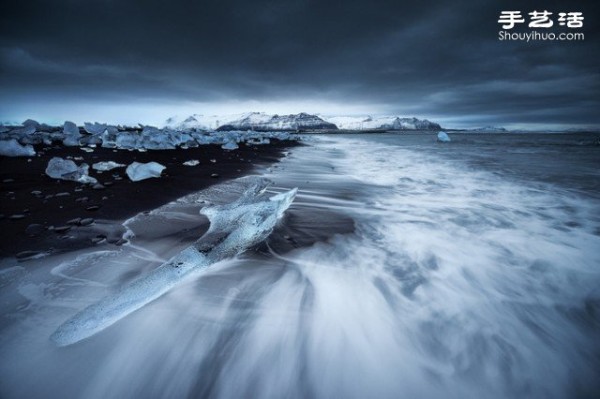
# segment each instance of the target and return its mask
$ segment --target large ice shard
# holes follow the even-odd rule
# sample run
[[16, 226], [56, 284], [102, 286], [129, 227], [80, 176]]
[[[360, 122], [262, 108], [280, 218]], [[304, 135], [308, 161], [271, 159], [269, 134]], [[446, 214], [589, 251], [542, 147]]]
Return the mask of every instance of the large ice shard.
[[127, 176], [134, 182], [151, 178], [160, 177], [162, 172], [166, 167], [156, 162], [141, 163], [137, 162], [133, 162], [127, 167], [126, 172]]
[[450, 142], [451, 140], [447, 133], [442, 131], [440, 131], [437, 136], [437, 141], [440, 142]]
[[63, 127], [63, 132], [64, 136], [63, 143], [66, 146], [80, 146], [80, 141], [81, 135], [79, 129], [75, 123], [69, 121], [65, 121]]
[[94, 335], [163, 295], [189, 275], [204, 270], [214, 263], [237, 255], [266, 239], [272, 231], [278, 221], [294, 200], [297, 188], [271, 197], [263, 193], [269, 183], [267, 179], [261, 179], [242, 194], [237, 201], [226, 205], [205, 207], [200, 211], [210, 219], [210, 228], [199, 240], [145, 276], [124, 287], [119, 293], [108, 297], [84, 309], [62, 325], [52, 334], [51, 339], [61, 347], [72, 344]]
[[0, 140], [0, 155], [3, 156], [15, 157], [24, 156], [32, 156], [36, 155], [34, 148], [30, 145], [21, 145], [15, 138], [10, 140]]
[[84, 122], [84, 130], [88, 133], [94, 135], [101, 135], [108, 127], [109, 126], [105, 124], [101, 124], [97, 122], [91, 123], [88, 122]]
[[57, 157], [53, 157], [49, 162], [45, 171], [48, 176], [55, 179], [75, 181], [80, 183], [91, 184], [97, 183], [96, 179], [88, 175], [89, 165], [83, 163], [78, 166], [75, 162]]

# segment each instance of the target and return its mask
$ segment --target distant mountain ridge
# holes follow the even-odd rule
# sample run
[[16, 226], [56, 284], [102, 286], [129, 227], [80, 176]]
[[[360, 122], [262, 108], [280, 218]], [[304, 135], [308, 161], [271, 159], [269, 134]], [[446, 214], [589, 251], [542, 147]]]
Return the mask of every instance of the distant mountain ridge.
[[392, 116], [376, 117], [366, 116], [364, 117], [336, 117], [328, 118], [328, 121], [335, 123], [338, 128], [344, 130], [390, 130], [394, 131], [411, 130], [440, 130], [441, 126], [438, 124], [425, 119], [409, 118], [401, 118], [397, 116]]
[[184, 118], [174, 117], [168, 118], [164, 127], [180, 130], [190, 130], [188, 129], [227, 131], [241, 130], [262, 131], [326, 131], [337, 130], [370, 131], [438, 130], [440, 130], [442, 126], [426, 119], [408, 118], [401, 118], [397, 116], [373, 117], [369, 116], [359, 117], [323, 117], [302, 112], [297, 114], [281, 115], [256, 112], [228, 115], [210, 115], [194, 114]]
[[259, 113], [252, 113], [250, 114], [221, 126], [216, 130], [221, 131], [243, 130], [262, 131], [292, 131], [315, 130], [337, 130], [337, 126], [324, 120], [318, 116], [304, 113], [285, 115], [271, 115]]

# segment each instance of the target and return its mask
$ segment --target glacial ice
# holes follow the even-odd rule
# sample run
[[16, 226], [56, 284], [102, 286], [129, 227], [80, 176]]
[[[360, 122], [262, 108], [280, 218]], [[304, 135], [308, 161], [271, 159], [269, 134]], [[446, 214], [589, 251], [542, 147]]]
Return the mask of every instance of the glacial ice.
[[88, 175], [89, 167], [86, 163], [83, 163], [78, 166], [75, 162], [57, 157], [53, 157], [49, 162], [45, 171], [48, 176], [55, 179], [74, 181], [87, 184], [93, 184], [98, 183], [96, 179]]
[[12, 129], [9, 133], [12, 136], [19, 139], [24, 138], [33, 134], [36, 133], [36, 126], [31, 124], [29, 125]]
[[229, 141], [221, 146], [222, 149], [229, 150], [234, 150], [239, 148], [239, 146], [233, 141]]
[[85, 122], [84, 125], [84, 130], [88, 133], [92, 135], [100, 135], [104, 133], [108, 126], [105, 124], [101, 124], [96, 122], [94, 123]]
[[195, 160], [190, 160], [183, 162], [183, 165], [188, 166], [196, 166], [201, 163], [199, 161], [194, 159]]
[[103, 161], [95, 163], [92, 166], [93, 169], [99, 171], [109, 171], [116, 168], [124, 167], [127, 165], [123, 164], [120, 164], [113, 161]]
[[63, 127], [63, 133], [66, 135], [72, 136], [81, 135], [77, 126], [74, 122], [66, 121], [65, 120]]
[[301, 139], [297, 136], [292, 136], [289, 132], [273, 131], [230, 130], [226, 131], [206, 131], [194, 129], [183, 130], [166, 127], [161, 129], [151, 126], [125, 127], [86, 122], [81, 132], [75, 123], [66, 121], [62, 127], [54, 127], [38, 124], [34, 121], [27, 121], [25, 125], [20, 126], [2, 127], [2, 140], [16, 139], [21, 145], [35, 145], [44, 144], [48, 146], [60, 141], [66, 146], [78, 146], [82, 148], [89, 146], [100, 146], [107, 148], [135, 150], [139, 151], [197, 147], [201, 145], [219, 145], [228, 150], [234, 150], [241, 143], [248, 143], [253, 145], [269, 143], [271, 139], [282, 140]]
[[80, 141], [81, 135], [77, 126], [75, 123], [69, 121], [65, 121], [63, 127], [63, 132], [64, 136], [63, 143], [66, 146], [80, 146]]
[[156, 162], [141, 163], [137, 162], [134, 162], [128, 166], [126, 170], [126, 173], [130, 179], [134, 182], [144, 180], [149, 178], [160, 177], [162, 172], [166, 167]]
[[15, 139], [8, 140], [0, 140], [0, 155], [5, 156], [13, 157], [28, 156], [35, 156], [36, 154], [34, 148], [30, 145], [22, 145]]
[[28, 119], [21, 124], [25, 127], [32, 127], [35, 129], [34, 131], [40, 128], [42, 126], [37, 121], [30, 119]]
[[450, 142], [451, 140], [447, 133], [440, 131], [437, 136], [437, 141], [442, 142]]
[[239, 199], [230, 204], [206, 207], [200, 211], [210, 219], [210, 228], [200, 239], [145, 276], [124, 287], [121, 291], [85, 308], [63, 324], [50, 337], [58, 346], [66, 346], [90, 337], [163, 295], [189, 275], [204, 270], [213, 264], [225, 259], [234, 257], [250, 247], [259, 243], [268, 237], [279, 220], [292, 203], [297, 192], [296, 188], [281, 194], [270, 197], [264, 193], [270, 181], [264, 179], [260, 179], [245, 191]]

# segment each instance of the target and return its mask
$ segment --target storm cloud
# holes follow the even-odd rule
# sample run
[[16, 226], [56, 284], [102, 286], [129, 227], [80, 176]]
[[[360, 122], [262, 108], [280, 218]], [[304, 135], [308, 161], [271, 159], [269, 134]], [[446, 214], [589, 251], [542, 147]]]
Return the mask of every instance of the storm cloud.
[[[23, 117], [90, 119], [120, 110], [119, 117], [153, 123], [177, 112], [243, 111], [392, 114], [432, 118], [447, 125], [600, 125], [600, 76], [597, 65], [599, 8], [595, 2], [549, 1], [542, 2], [466, 1], [451, 2], [349, 1], [117, 1], [33, 0], [25, 2], [3, 2], [0, 9], [0, 120], [18, 120]], [[580, 11], [585, 18], [583, 27], [575, 29], [555, 26], [538, 32], [583, 32], [584, 41], [498, 41], [498, 17], [502, 10], [520, 10], [525, 17], [529, 11], [546, 10], [554, 13]], [[525, 24], [511, 31], [529, 32]]]

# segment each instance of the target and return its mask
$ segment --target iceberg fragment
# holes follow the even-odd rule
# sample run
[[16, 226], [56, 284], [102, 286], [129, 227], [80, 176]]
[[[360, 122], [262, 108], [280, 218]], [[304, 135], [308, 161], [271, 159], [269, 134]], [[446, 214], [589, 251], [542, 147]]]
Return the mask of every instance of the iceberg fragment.
[[98, 162], [93, 164], [92, 167], [94, 170], [101, 171], [109, 171], [116, 168], [124, 167], [127, 165], [123, 164], [120, 164], [113, 161], [101, 161], [103, 162]]
[[36, 121], [31, 119], [28, 119], [22, 123], [23, 126], [28, 127], [34, 127], [36, 130], [41, 127], [39, 123], [39, 122]]
[[105, 124], [101, 124], [97, 122], [92, 123], [86, 122], [84, 124], [84, 130], [88, 133], [94, 135], [101, 135], [106, 130], [108, 126]]
[[36, 126], [31, 124], [22, 127], [14, 128], [10, 131], [10, 135], [20, 140], [27, 138], [27, 137], [36, 133]]
[[63, 133], [66, 135], [73, 136], [80, 135], [79, 129], [75, 123], [69, 121], [65, 121], [63, 127]]
[[21, 145], [15, 138], [10, 140], [0, 140], [0, 155], [5, 156], [13, 157], [28, 156], [32, 156], [36, 155], [34, 148], [30, 145]]
[[228, 141], [228, 142], [222, 145], [221, 148], [227, 150], [234, 150], [239, 148], [239, 146], [233, 141]]
[[64, 136], [63, 143], [66, 146], [80, 146], [80, 141], [81, 135], [77, 126], [75, 123], [69, 121], [65, 121], [63, 128], [63, 132]]
[[160, 177], [162, 172], [166, 167], [156, 162], [141, 163], [137, 162], [134, 162], [128, 166], [125, 172], [132, 181], [139, 181], [144, 180], [150, 178]]
[[188, 166], [196, 166], [201, 163], [199, 162], [201, 161], [197, 160], [193, 159], [195, 160], [190, 160], [183, 162], [183, 165]]
[[88, 175], [89, 165], [83, 163], [78, 166], [75, 162], [57, 157], [53, 157], [49, 162], [45, 171], [48, 176], [55, 179], [74, 181], [87, 184], [93, 184], [98, 183], [96, 179]]
[[437, 141], [442, 142], [450, 142], [451, 140], [447, 133], [442, 131], [440, 131], [437, 136]]
[[210, 228], [200, 239], [145, 276], [124, 287], [121, 291], [85, 308], [63, 324], [50, 337], [58, 346], [66, 346], [90, 337], [163, 295], [189, 275], [203, 271], [211, 265], [222, 260], [233, 257], [266, 239], [270, 234], [279, 220], [292, 203], [297, 192], [296, 188], [269, 198], [264, 192], [270, 182], [265, 179], [261, 179], [246, 190], [238, 200], [230, 204], [206, 207], [200, 211], [210, 219]]

